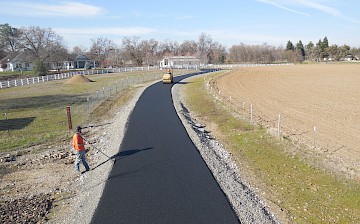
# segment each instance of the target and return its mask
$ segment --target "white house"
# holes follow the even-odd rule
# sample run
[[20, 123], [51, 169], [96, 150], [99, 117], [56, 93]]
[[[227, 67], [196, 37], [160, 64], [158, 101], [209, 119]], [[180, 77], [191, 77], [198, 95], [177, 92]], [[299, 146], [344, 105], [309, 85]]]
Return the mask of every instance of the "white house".
[[32, 70], [32, 65], [30, 62], [25, 59], [28, 58], [28, 53], [26, 52], [18, 52], [16, 53], [12, 53], [0, 60], [0, 70], [1, 72], [6, 71], [17, 71], [24, 70], [22, 71], [28, 70]]
[[[31, 62], [28, 61], [29, 58], [31, 58], [27, 52], [23, 51], [24, 52], [19, 52], [10, 54], [4, 58], [0, 60], [0, 72], [7, 71], [21, 71], [32, 70], [33, 66]], [[67, 60], [61, 61], [54, 63], [49, 63], [47, 64], [50, 70], [67, 69], [65, 70], [74, 69], [80, 69], [85, 68], [85, 64], [88, 63], [93, 67], [95, 66], [95, 61], [90, 59], [83, 55], [79, 55], [74, 58], [76, 59], [70, 58]]]
[[159, 63], [160, 68], [167, 68], [186, 69], [195, 69], [200, 67], [200, 60], [197, 58], [193, 56], [165, 56]]
[[53, 70], [62, 69], [70, 70], [71, 69], [81, 69], [85, 68], [86, 63], [89, 63], [91, 67], [95, 67], [95, 61], [90, 59], [83, 55], [78, 55], [74, 58], [76, 59], [68, 58], [70, 59], [66, 60], [56, 63], [51, 63], [49, 64], [49, 68]]

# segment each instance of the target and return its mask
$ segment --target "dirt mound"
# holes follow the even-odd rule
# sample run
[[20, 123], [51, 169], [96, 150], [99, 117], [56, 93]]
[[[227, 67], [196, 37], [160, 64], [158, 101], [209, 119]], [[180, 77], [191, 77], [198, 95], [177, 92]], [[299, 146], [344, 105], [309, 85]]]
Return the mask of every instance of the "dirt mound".
[[70, 79], [69, 80], [64, 83], [66, 84], [73, 84], [84, 83], [93, 82], [93, 81], [83, 75], [76, 75]]

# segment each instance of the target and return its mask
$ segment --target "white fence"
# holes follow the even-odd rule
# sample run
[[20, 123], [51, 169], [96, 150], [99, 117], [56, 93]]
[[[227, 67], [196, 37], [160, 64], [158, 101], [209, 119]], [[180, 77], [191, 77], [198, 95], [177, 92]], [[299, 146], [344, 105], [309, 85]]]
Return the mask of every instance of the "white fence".
[[[119, 73], [123, 72], [142, 71], [158, 70], [160, 68], [156, 66], [151, 66], [153, 67], [147, 66], [149, 67], [136, 67], [118, 68], [98, 70], [87, 70], [71, 72], [44, 76], [35, 77], [23, 79], [12, 80], [0, 82], [0, 89], [14, 87], [27, 85], [44, 82], [49, 81], [64, 79], [80, 74], [85, 75], [103, 74], [110, 73]], [[227, 69], [231, 69], [239, 67], [245, 67], [268, 66], [275, 66], [294, 65], [290, 63], [284, 63], [282, 64], [234, 64], [212, 65], [201, 66], [207, 68]], [[174, 67], [174, 69], [198, 69], [198, 67], [187, 67], [186, 68], [180, 67]]]
[[134, 71], [147, 71], [160, 69], [157, 67], [130, 67], [126, 68], [115, 68], [111, 69], [95, 70], [87, 70], [71, 72], [58, 74], [43, 76], [33, 77], [31, 78], [12, 80], [0, 82], [0, 89], [14, 87], [27, 85], [44, 82], [69, 78], [79, 74], [84, 75], [104, 74], [111, 73], [131, 72]]
[[219, 64], [215, 65], [215, 64], [205, 66], [208, 68], [214, 68], [227, 69], [231, 69], [241, 67], [254, 67], [271, 66], [280, 66], [295, 65], [292, 63], [281, 63], [277, 64]]

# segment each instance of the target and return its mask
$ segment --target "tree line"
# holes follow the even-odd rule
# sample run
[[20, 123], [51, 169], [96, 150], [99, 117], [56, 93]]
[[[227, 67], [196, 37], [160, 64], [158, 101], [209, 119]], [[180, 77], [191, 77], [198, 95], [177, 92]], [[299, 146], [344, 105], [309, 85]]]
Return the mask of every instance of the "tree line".
[[320, 39], [315, 45], [310, 41], [307, 45], [303, 45], [301, 40], [294, 45], [289, 39], [285, 47], [280, 46], [278, 47], [272, 46], [265, 43], [261, 45], [248, 45], [241, 43], [228, 48], [218, 42], [213, 40], [209, 35], [202, 33], [196, 41], [192, 40], [185, 40], [181, 42], [166, 40], [161, 42], [154, 39], [146, 40], [142, 40], [138, 37], [133, 36], [123, 38], [120, 45], [116, 44], [108, 38], [100, 37], [90, 40], [91, 44], [89, 49], [80, 46], [76, 46], [69, 50], [65, 44], [63, 38], [50, 28], [43, 28], [35, 26], [17, 28], [13, 27], [8, 24], [0, 24], [0, 59], [10, 54], [22, 51], [27, 52], [27, 62], [55, 63], [67, 60], [72, 56], [84, 55], [98, 62], [100, 66], [104, 67], [111, 66], [141, 66], [156, 65], [161, 58], [165, 56], [195, 56], [200, 59], [203, 64], [246, 63], [265, 63], [288, 62], [321, 61], [329, 59], [334, 60], [341, 60], [347, 57], [359, 57], [360, 53], [360, 48], [350, 48], [348, 45], [338, 46], [334, 44], [330, 46], [327, 37]]
[[309, 61], [320, 61], [325, 60], [338, 61], [346, 59], [355, 59], [355, 58], [359, 59], [360, 53], [360, 48], [352, 48], [345, 44], [341, 46], [335, 45], [337, 44], [330, 45], [327, 37], [326, 36], [322, 39], [318, 39], [320, 40], [315, 44], [311, 41], [306, 45], [304, 46], [301, 40], [294, 45], [291, 41], [288, 41], [285, 49], [287, 58], [294, 62], [301, 62], [306, 60]]

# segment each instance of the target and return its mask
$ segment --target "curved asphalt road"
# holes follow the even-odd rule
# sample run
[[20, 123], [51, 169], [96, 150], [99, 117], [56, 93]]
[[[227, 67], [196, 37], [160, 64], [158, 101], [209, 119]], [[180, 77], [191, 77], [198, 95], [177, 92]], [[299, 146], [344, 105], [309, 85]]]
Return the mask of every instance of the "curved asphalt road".
[[[144, 90], [131, 115], [123, 141], [115, 163], [111, 171], [102, 196], [92, 219], [92, 223], [160, 224], [164, 223], [178, 224], [190, 223], [223, 224], [240, 223], [226, 198], [194, 145], [189, 137], [178, 116], [173, 105], [171, 94], [172, 85], [159, 82]], [[187, 76], [175, 77], [175, 83], [181, 84], [180, 80]]]

